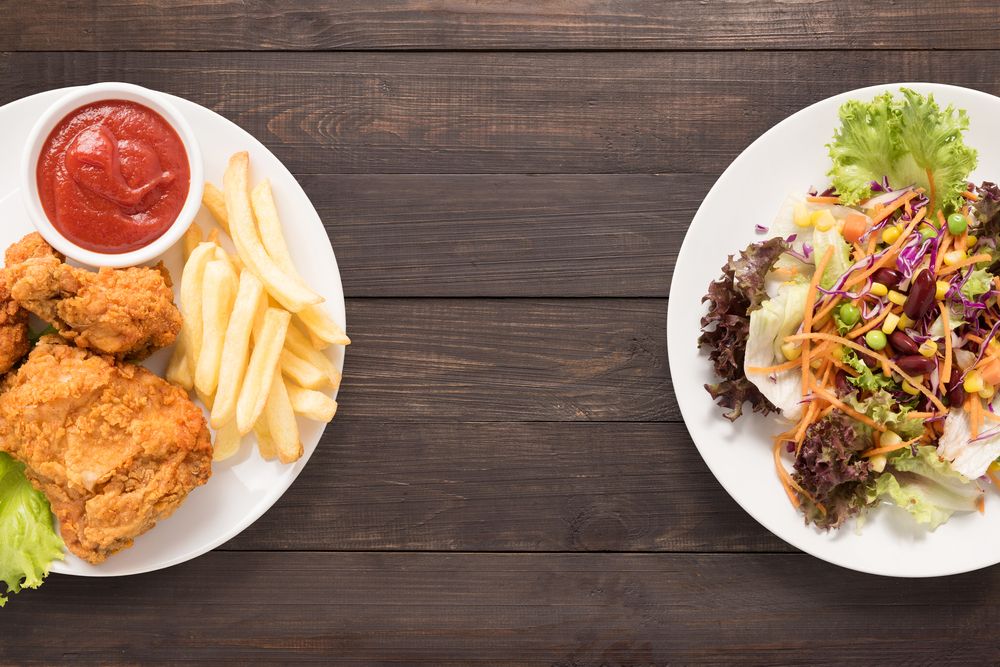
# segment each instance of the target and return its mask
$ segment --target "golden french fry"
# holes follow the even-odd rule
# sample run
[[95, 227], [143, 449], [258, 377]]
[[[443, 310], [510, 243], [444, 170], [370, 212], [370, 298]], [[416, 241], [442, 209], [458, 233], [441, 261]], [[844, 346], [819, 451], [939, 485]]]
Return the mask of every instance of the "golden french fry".
[[225, 196], [222, 191], [217, 188], [213, 183], [206, 182], [204, 186], [202, 203], [209, 211], [219, 226], [229, 235], [228, 213], [227, 215]]
[[320, 303], [323, 298], [308, 288], [295, 278], [284, 273], [267, 254], [256, 231], [251, 207], [248, 183], [248, 155], [245, 151], [232, 155], [224, 176], [224, 190], [231, 235], [238, 252], [245, 265], [260, 278], [269, 293], [290, 312], [297, 312], [310, 305]]
[[[261, 240], [267, 254], [284, 273], [305, 284], [294, 264], [289, 253], [269, 181], [265, 179], [252, 189], [251, 202], [257, 222]], [[297, 312], [299, 316], [316, 338], [325, 343], [346, 345], [351, 342], [340, 327], [319, 306], [310, 305]], [[321, 350], [325, 345], [314, 345]]]
[[183, 238], [183, 257], [186, 262], [194, 249], [203, 240], [203, 233], [200, 227], [197, 223], [192, 223], [187, 229]]
[[234, 253], [234, 254], [229, 255], [229, 259], [237, 273], [242, 273], [245, 268], [243, 263], [238, 254]]
[[214, 257], [216, 245], [204, 241], [195, 248], [184, 267], [182, 274], [180, 293], [181, 309], [184, 315], [182, 328], [186, 344], [186, 356], [189, 366], [189, 371], [193, 377], [202, 344], [202, 305], [203, 283], [205, 267]]
[[216, 431], [213, 456], [213, 461], [221, 461], [231, 457], [239, 451], [241, 440], [241, 436], [238, 431], [235, 422], [231, 421]]
[[336, 401], [323, 393], [291, 384], [287, 384], [287, 391], [294, 412], [312, 420], [329, 423], [334, 417], [338, 406]]
[[261, 323], [259, 335], [255, 335], [255, 342], [237, 402], [236, 413], [236, 422], [241, 435], [248, 433], [263, 411], [270, 391], [271, 382], [277, 373], [278, 365], [291, 315], [286, 311], [274, 308], [268, 308]]
[[218, 228], [213, 228], [209, 233], [207, 239], [210, 243], [219, 244], [220, 234]]
[[281, 351], [280, 364], [282, 373], [303, 387], [315, 390], [330, 385], [330, 379], [322, 370], [288, 350], [287, 347]]
[[299, 459], [303, 453], [303, 448], [299, 438], [298, 426], [284, 380], [280, 375], [275, 375], [268, 395], [264, 412], [271, 437], [277, 449], [279, 460], [283, 463], [290, 463]]
[[215, 429], [234, 419], [237, 401], [246, 370], [249, 354], [250, 336], [260, 304], [263, 300], [263, 285], [254, 275], [244, 270], [240, 275], [238, 290], [225, 332], [220, 362], [217, 390], [211, 417], [211, 424]]
[[262, 416], [254, 425], [253, 430], [258, 443], [258, 447], [261, 457], [267, 460], [273, 460], [278, 456], [276, 447], [268, 429], [266, 419]]
[[193, 378], [190, 371], [190, 367], [186, 355], [183, 328], [176, 340], [174, 349], [167, 367], [166, 376], [167, 380], [176, 384], [188, 391], [193, 390]]
[[311, 345], [308, 338], [299, 328], [292, 324], [287, 333], [285, 346], [292, 353], [316, 367], [328, 377], [331, 386], [338, 387], [341, 381], [341, 374], [324, 352], [316, 349]]
[[218, 384], [222, 350], [234, 301], [237, 283], [237, 278], [227, 261], [213, 260], [207, 264], [203, 276], [202, 316], [203, 330], [202, 349], [196, 365], [195, 385], [199, 391], [205, 394], [213, 394]]
[[200, 391], [195, 386], [195, 393], [198, 398], [209, 411], [211, 411], [213, 405], [214, 399], [214, 395], [210, 394], [206, 394]]

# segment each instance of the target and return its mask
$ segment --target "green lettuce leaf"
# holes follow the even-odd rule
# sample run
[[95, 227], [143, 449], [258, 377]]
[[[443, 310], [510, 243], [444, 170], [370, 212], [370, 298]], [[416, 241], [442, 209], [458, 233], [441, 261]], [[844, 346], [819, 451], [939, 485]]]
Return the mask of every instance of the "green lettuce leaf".
[[857, 355], [853, 350], [844, 348], [842, 358], [845, 364], [856, 370], [860, 374], [856, 377], [848, 377], [848, 382], [859, 389], [869, 391], [877, 391], [881, 389], [890, 388], [896, 384], [893, 380], [882, 373], [874, 373]]
[[924, 427], [923, 422], [919, 419], [908, 417], [907, 413], [911, 411], [911, 407], [900, 403], [887, 391], [881, 389], [874, 392], [867, 398], [863, 400], [859, 400], [856, 392], [850, 394], [843, 399], [855, 409], [895, 432], [904, 440], [908, 440], [918, 437], [923, 433]]
[[[48, 573], [51, 561], [63, 559], [63, 542], [55, 532], [49, 505], [44, 495], [33, 488], [25, 477], [22, 465], [7, 455], [0, 452], [0, 582], [6, 583], [6, 594], [17, 593], [23, 588], [37, 588]], [[7, 596], [0, 591], [0, 607], [5, 606]]]
[[904, 87], [901, 100], [886, 92], [867, 103], [855, 100], [844, 103], [839, 112], [841, 124], [828, 148], [833, 164], [829, 174], [843, 204], [855, 204], [871, 195], [870, 183], [887, 177], [895, 189], [916, 184], [935, 196], [933, 205], [953, 210], [967, 186], [967, 178], [977, 165], [977, 152], [964, 144], [963, 135], [970, 125], [966, 113], [949, 106], [942, 111], [931, 95], [925, 96]]
[[844, 239], [840, 232], [835, 226], [826, 231], [814, 230], [813, 235], [814, 250], [813, 254], [814, 262], [819, 263], [829, 247], [833, 247], [834, 251], [820, 280], [820, 285], [826, 289], [830, 289], [852, 264], [850, 256], [851, 250], [850, 246]]
[[889, 471], [880, 475], [875, 484], [874, 496], [890, 501], [908, 511], [918, 523], [925, 524], [932, 530], [948, 519], [955, 511], [975, 511], [983, 493], [978, 485], [951, 468], [949, 464], [938, 456], [934, 446], [918, 446], [915, 454], [909, 449], [900, 450], [889, 455], [888, 459]]
[[960, 290], [963, 295], [968, 299], [972, 300], [990, 290], [992, 285], [993, 274], [985, 269], [975, 269]]

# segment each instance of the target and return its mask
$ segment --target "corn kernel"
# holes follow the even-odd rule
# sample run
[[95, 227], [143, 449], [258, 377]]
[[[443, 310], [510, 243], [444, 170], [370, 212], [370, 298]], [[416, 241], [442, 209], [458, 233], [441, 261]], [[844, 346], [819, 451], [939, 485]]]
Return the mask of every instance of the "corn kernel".
[[919, 345], [918, 351], [923, 357], [932, 358], [937, 354], [938, 348], [938, 344], [932, 340], [927, 340]]
[[801, 345], [795, 342], [786, 342], [781, 345], [782, 353], [786, 360], [793, 361], [799, 358], [802, 352]]
[[963, 261], [966, 257], [966, 253], [961, 250], [955, 250], [949, 252], [944, 255], [944, 263], [948, 266], [953, 266]]
[[887, 457], [883, 454], [878, 454], [870, 457], [868, 460], [871, 470], [877, 473], [883, 472], [887, 463]]
[[978, 242], [978, 238], [976, 236], [970, 235], [966, 238], [967, 246], [971, 248], [972, 247]]
[[834, 346], [831, 352], [831, 355], [835, 360], [843, 362], [844, 360], [844, 346], [838, 344]]
[[814, 358], [810, 360], [810, 368], [814, 370], [818, 370], [822, 364], [822, 360], [819, 358]]
[[887, 430], [880, 435], [879, 442], [879, 447], [885, 447], [894, 446], [903, 442], [901, 436], [895, 432]]
[[983, 389], [985, 385], [983, 380], [979, 372], [973, 369], [967, 373], [963, 382], [963, 387], [967, 393], [972, 394], [977, 393]]
[[882, 332], [888, 335], [895, 331], [901, 318], [894, 313], [890, 313], [885, 318], [881, 326]]
[[833, 228], [836, 220], [828, 209], [824, 209], [812, 213], [810, 219], [815, 228], [820, 231], [827, 231]]
[[994, 396], [996, 392], [994, 386], [989, 384], [985, 384], [983, 388], [977, 393], [980, 397], [987, 400], [991, 400]]
[[915, 322], [905, 314], [901, 315], [898, 324], [898, 329], [904, 329], [911, 328]]
[[794, 205], [793, 212], [793, 220], [795, 225], [803, 228], [810, 227], [812, 224], [809, 211], [804, 203], [799, 202]]
[[889, 226], [882, 230], [881, 238], [882, 242], [890, 245], [896, 242], [901, 234], [901, 229], [897, 226]]
[[936, 300], [944, 300], [950, 288], [950, 284], [945, 281], [936, 281], [936, 289], [935, 296]]
[[888, 288], [884, 284], [873, 282], [870, 288], [870, 293], [880, 297], [888, 295]]
[[907, 381], [903, 381], [901, 386], [904, 392], [911, 395], [919, 395], [920, 391], [915, 387]]
[[907, 296], [895, 290], [890, 290], [887, 294], [888, 300], [893, 303], [897, 305], [904, 305], [906, 301]]

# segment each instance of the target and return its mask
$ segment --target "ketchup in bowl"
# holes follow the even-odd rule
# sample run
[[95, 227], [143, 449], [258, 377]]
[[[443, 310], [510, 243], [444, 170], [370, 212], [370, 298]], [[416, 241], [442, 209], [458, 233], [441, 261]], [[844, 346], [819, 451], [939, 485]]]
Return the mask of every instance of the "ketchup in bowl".
[[39, 199], [50, 222], [66, 239], [85, 249], [106, 254], [119, 254], [139, 249], [161, 236], [172, 224], [185, 204], [190, 185], [190, 168], [185, 148], [178, 134], [160, 114], [141, 104], [123, 100], [105, 100], [83, 106], [71, 112], [58, 123], [45, 141], [39, 156], [36, 171]]

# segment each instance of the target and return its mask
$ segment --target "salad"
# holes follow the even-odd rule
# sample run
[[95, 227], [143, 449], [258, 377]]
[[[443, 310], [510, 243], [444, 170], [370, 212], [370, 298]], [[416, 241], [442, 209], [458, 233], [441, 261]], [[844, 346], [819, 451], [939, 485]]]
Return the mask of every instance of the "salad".
[[709, 284], [699, 346], [707, 352], [718, 381], [705, 387], [731, 421], [741, 417], [745, 405], [782, 423], [772, 442], [776, 474], [791, 502], [816, 528], [834, 529], [884, 503], [898, 505], [931, 531], [958, 512], [983, 512], [985, 488], [1000, 481], [1000, 340], [1000, 189], [993, 182], [970, 183], [978, 154], [963, 141], [969, 124], [967, 114], [907, 88], [866, 101], [850, 100], [839, 109], [840, 124], [829, 143], [829, 188], [789, 195], [771, 226], [756, 228], [764, 238], [727, 259], [719, 279]]

